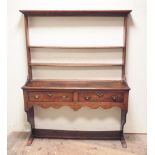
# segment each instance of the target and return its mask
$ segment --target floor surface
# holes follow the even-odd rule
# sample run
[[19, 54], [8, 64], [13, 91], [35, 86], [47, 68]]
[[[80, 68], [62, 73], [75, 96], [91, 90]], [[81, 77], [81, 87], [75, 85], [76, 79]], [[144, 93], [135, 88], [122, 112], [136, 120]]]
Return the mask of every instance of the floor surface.
[[31, 146], [26, 146], [26, 143], [29, 136], [29, 132], [12, 132], [8, 137], [8, 155], [146, 155], [147, 146], [146, 141], [146, 135], [144, 134], [127, 134], [125, 135], [128, 148], [122, 148], [120, 141], [89, 140], [72, 140], [52, 139], [34, 139], [34, 140]]

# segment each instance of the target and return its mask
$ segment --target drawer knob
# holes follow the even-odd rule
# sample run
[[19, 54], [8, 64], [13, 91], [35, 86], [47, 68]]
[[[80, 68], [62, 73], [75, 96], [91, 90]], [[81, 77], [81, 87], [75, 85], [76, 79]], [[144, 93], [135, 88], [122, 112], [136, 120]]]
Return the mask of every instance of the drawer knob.
[[50, 93], [47, 94], [50, 98], [53, 94]]
[[105, 95], [101, 92], [96, 92], [96, 95], [99, 97], [101, 97]]
[[92, 98], [89, 96], [85, 96], [84, 99], [86, 100], [90, 100]]
[[35, 99], [39, 99], [41, 97], [39, 95], [35, 95], [34, 97]]
[[112, 96], [113, 101], [116, 101], [120, 98], [118, 96]]
[[64, 99], [69, 97], [65, 95], [61, 97], [64, 98]]

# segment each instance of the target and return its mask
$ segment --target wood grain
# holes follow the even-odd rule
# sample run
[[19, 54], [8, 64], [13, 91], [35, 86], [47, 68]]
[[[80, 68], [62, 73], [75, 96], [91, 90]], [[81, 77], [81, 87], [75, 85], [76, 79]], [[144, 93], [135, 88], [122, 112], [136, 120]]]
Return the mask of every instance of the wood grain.
[[73, 131], [59, 130], [55, 130], [35, 129], [33, 131], [34, 133], [34, 137], [43, 138], [53, 138], [74, 139], [93, 139], [108, 140], [106, 139], [115, 140], [120, 140], [120, 139], [121, 132], [119, 131]]
[[69, 90], [67, 89], [74, 90], [108, 90], [114, 90], [121, 91], [130, 90], [129, 86], [128, 85], [125, 81], [116, 81], [94, 80], [86, 80], [81, 81], [79, 80], [32, 80], [22, 87], [22, 88], [26, 90], [38, 90], [40, 89], [41, 91], [46, 90]]
[[126, 108], [126, 106], [121, 102], [45, 102], [39, 101], [41, 102], [32, 101], [34, 102], [30, 101], [28, 106], [29, 106], [30, 109], [33, 106], [39, 106], [43, 108], [48, 108], [52, 107], [56, 109], [60, 108], [64, 106], [67, 106], [76, 111], [83, 107], [88, 107], [92, 109], [102, 108], [105, 109], [109, 109], [115, 107], [121, 108], [121, 109], [125, 110]]

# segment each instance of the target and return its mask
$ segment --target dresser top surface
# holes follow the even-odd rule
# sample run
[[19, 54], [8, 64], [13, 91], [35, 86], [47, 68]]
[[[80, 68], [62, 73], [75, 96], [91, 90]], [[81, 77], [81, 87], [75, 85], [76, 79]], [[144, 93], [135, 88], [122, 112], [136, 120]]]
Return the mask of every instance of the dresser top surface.
[[101, 80], [93, 81], [85, 81], [67, 80], [33, 80], [29, 81], [21, 88], [26, 89], [85, 89], [94, 90], [98, 89], [103, 90], [129, 90], [128, 84], [124, 81], [105, 81]]

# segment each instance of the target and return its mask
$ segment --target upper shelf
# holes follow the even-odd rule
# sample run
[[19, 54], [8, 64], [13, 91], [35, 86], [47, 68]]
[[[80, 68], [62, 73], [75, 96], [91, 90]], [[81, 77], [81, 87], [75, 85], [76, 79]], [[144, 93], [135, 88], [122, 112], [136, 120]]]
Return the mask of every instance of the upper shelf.
[[37, 67], [41, 66], [48, 67], [114, 67], [115, 66], [116, 67], [120, 67], [124, 65], [122, 63], [116, 64], [118, 63], [114, 64], [110, 64], [98, 63], [29, 63], [29, 65], [35, 67], [36, 66]]
[[120, 17], [124, 17], [128, 15], [132, 10], [20, 10], [24, 15], [29, 16], [103, 16]]
[[61, 49], [114, 49], [125, 48], [122, 46], [41, 46], [37, 45], [39, 46], [34, 45], [30, 45], [29, 48], [46, 48]]

